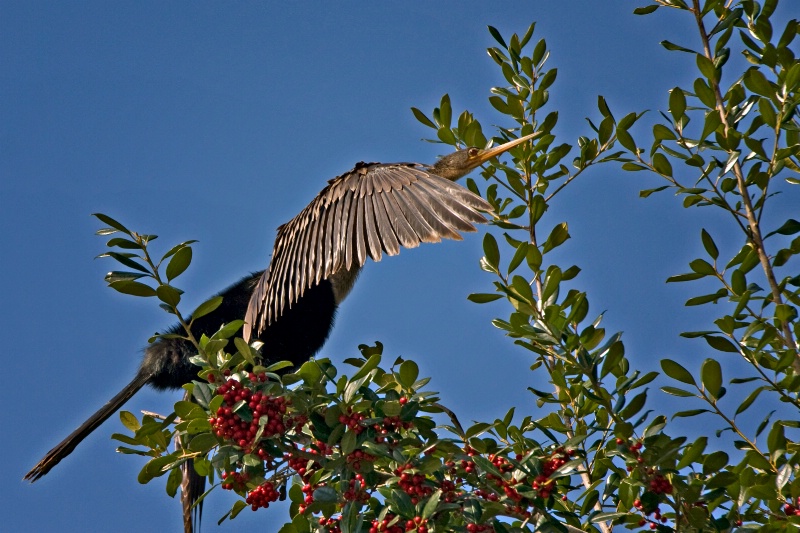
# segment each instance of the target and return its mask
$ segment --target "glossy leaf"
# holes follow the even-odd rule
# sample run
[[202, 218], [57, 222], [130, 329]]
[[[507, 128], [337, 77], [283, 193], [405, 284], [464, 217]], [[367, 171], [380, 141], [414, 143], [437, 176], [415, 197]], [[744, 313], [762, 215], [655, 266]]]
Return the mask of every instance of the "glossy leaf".
[[706, 359], [701, 366], [701, 381], [707, 393], [711, 395], [715, 399], [720, 397], [720, 392], [722, 388], [722, 372], [720, 363], [714, 359]]
[[678, 381], [691, 385], [696, 385], [696, 382], [690, 372], [678, 363], [669, 359], [661, 359], [661, 366], [666, 375]]
[[218, 308], [222, 304], [223, 298], [222, 296], [215, 296], [199, 305], [191, 315], [193, 320], [195, 320], [212, 312]]
[[151, 297], [156, 296], [156, 290], [149, 286], [139, 282], [130, 280], [118, 280], [120, 281], [115, 281], [109, 284], [109, 286], [121, 293], [142, 297]]
[[496, 271], [499, 269], [500, 251], [496, 239], [491, 233], [485, 233], [483, 241], [483, 246], [484, 256], [488, 264]]
[[96, 217], [102, 222], [115, 229], [124, 233], [129, 234], [131, 233], [124, 225], [112, 218], [104, 214], [100, 213], [93, 213], [92, 216]]

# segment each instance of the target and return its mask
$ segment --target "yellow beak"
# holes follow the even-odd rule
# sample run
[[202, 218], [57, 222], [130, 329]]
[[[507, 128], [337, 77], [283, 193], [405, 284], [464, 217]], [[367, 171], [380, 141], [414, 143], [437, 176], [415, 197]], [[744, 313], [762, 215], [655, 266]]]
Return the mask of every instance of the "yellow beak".
[[542, 132], [535, 132], [525, 136], [508, 142], [493, 148], [483, 151], [476, 156], [476, 166], [484, 163], [493, 158], [498, 156], [512, 148], [537, 136]]

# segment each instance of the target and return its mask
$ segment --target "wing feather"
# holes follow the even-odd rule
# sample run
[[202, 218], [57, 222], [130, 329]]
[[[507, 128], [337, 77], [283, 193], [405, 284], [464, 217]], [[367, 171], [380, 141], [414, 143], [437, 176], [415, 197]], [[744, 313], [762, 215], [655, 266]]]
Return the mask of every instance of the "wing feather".
[[[399, 252], [400, 245], [395, 234], [395, 231], [387, 213], [383, 199], [384, 194], [375, 194], [371, 199], [373, 205], [372, 209], [376, 220], [377, 226], [376, 233], [381, 242], [382, 249], [390, 256], [397, 255]], [[380, 260], [380, 253], [377, 258], [373, 257], [376, 261]]]
[[381, 256], [382, 246], [380, 240], [380, 233], [377, 225], [373, 208], [374, 193], [364, 197], [364, 208], [363, 212], [364, 218], [364, 232], [366, 237], [367, 253], [374, 261], [381, 261]]
[[379, 196], [384, 205], [389, 219], [401, 245], [407, 248], [413, 248], [418, 246], [420, 242], [414, 230], [406, 218], [390, 190], [388, 190], [383, 194]]
[[412, 248], [423, 242], [438, 242], [443, 238], [460, 239], [460, 232], [475, 231], [474, 223], [486, 222], [480, 211], [491, 211], [491, 206], [478, 196], [458, 184], [430, 173], [426, 166], [409, 163], [384, 164], [358, 163], [354, 169], [331, 180], [316, 198], [294, 218], [279, 228], [269, 266], [257, 284], [247, 310], [245, 336], [257, 335], [300, 299], [308, 288], [344, 270], [358, 269], [364, 265], [368, 256], [379, 262], [383, 252], [390, 256], [398, 254], [401, 247]]
[[402, 190], [394, 190], [387, 193], [397, 204], [399, 208], [411, 227], [418, 242], [426, 242], [433, 243], [441, 241], [436, 235], [434, 229], [430, 226], [414, 204], [409, 202]]

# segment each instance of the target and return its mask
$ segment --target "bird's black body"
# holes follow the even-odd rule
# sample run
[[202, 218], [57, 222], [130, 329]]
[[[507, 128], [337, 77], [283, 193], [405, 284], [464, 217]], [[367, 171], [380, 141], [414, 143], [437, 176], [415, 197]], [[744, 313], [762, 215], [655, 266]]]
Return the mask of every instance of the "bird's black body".
[[[323, 280], [318, 284], [311, 288], [298, 303], [287, 310], [275, 324], [261, 332], [258, 337], [264, 344], [261, 352], [265, 359], [272, 362], [285, 360], [293, 362], [295, 369], [312, 357], [321, 349], [328, 337], [333, 325], [336, 311], [338, 306], [329, 280]], [[242, 318], [247, 305], [246, 301], [238, 311]]]

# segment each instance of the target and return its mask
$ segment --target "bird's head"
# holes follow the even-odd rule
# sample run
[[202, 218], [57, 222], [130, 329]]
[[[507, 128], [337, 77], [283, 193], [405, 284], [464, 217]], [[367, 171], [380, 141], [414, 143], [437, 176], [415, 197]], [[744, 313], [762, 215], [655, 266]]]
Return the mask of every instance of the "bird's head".
[[513, 140], [496, 147], [488, 149], [483, 149], [475, 147], [469, 147], [440, 158], [431, 168], [432, 173], [444, 178], [455, 181], [469, 173], [480, 165], [518, 145], [538, 135], [539, 131]]

